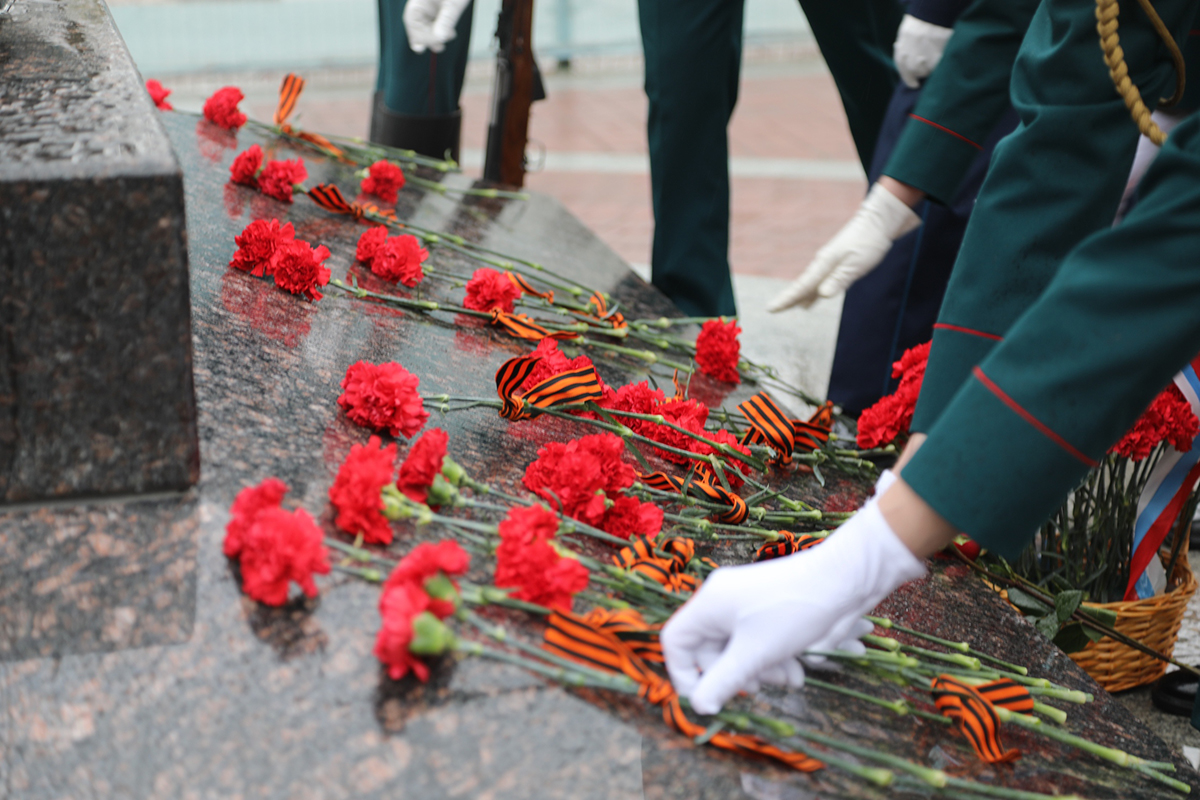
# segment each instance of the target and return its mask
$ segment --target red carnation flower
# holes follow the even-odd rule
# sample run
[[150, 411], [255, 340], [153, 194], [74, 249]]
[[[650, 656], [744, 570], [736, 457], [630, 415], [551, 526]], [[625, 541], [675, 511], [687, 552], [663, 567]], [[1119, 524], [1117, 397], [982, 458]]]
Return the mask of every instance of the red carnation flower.
[[397, 487], [407, 497], [416, 502], [425, 503], [428, 497], [428, 492], [436, 476], [441, 472], [447, 449], [448, 435], [441, 429], [435, 428], [427, 431], [414, 443], [400, 469]]
[[210, 122], [223, 128], [235, 130], [244, 125], [247, 120], [247, 116], [239, 111], [237, 106], [244, 97], [243, 93], [236, 87], [224, 87], [207, 99], [203, 107], [203, 114]]
[[286, 203], [291, 203], [293, 198], [294, 186], [303, 182], [307, 177], [307, 171], [301, 158], [293, 160], [274, 160], [267, 162], [258, 178], [258, 188], [264, 194]]
[[505, 274], [489, 268], [481, 268], [476, 270], [466, 285], [466, 295], [462, 305], [466, 308], [486, 312], [496, 309], [509, 313], [514, 312], [514, 301], [520, 298], [522, 292], [512, 280]]
[[370, 268], [373, 273], [386, 280], [399, 281], [409, 288], [417, 285], [423, 278], [422, 262], [430, 255], [427, 250], [421, 247], [420, 243], [414, 235], [405, 234], [388, 238], [375, 252], [370, 262]]
[[231, 166], [231, 181], [237, 184], [249, 186], [253, 188], [258, 188], [257, 175], [262, 164], [263, 158], [263, 153], [259, 144], [255, 144], [236, 156]]
[[[750, 449], [739, 442], [737, 438], [727, 430], [720, 429], [715, 431], [700, 431], [701, 435], [715, 442], [728, 445], [744, 455], [751, 455]], [[735, 469], [725, 471], [726, 479], [732, 489], [737, 489], [745, 483], [741, 476], [750, 474], [752, 468], [747, 463], [726, 457], [726, 463], [735, 468]], [[689, 448], [697, 451], [706, 456], [717, 451], [710, 446], [693, 440]], [[707, 461], [701, 463], [710, 466]]]
[[372, 435], [366, 445], [354, 445], [340, 467], [328, 495], [338, 512], [335, 523], [339, 529], [353, 536], [362, 535], [365, 542], [376, 544], [389, 544], [394, 536], [389, 523], [382, 513], [384, 503], [381, 493], [384, 486], [393, 482], [394, 467], [397, 451], [395, 443], [383, 447], [380, 438]]
[[369, 229], [360, 236], [356, 249], [356, 260], [369, 265], [388, 237], [388, 230], [386, 226], [381, 225]]
[[290, 584], [296, 582], [308, 597], [316, 596], [317, 588], [313, 578], [313, 574], [327, 574], [330, 570], [322, 532], [308, 513], [301, 508], [291, 513], [277, 507], [269, 507], [260, 511], [243, 539], [240, 560], [244, 591], [248, 596], [267, 605], [278, 606], [286, 603]]
[[361, 181], [360, 187], [362, 192], [375, 195], [388, 203], [395, 203], [398, 198], [398, 192], [405, 184], [405, 178], [400, 166], [384, 160], [380, 160], [371, 165], [369, 169], [369, 176]]
[[624, 449], [623, 439], [613, 434], [603, 433], [581, 437], [568, 443], [550, 442], [539, 450], [537, 459], [527, 466], [523, 480], [524, 486], [564, 514], [597, 527], [606, 512], [607, 499], [619, 496], [622, 490], [632, 485], [636, 475], [633, 469], [621, 459]]
[[733, 319], [727, 323], [717, 320], [710, 320], [704, 323], [696, 341], [696, 362], [701, 372], [718, 380], [736, 384], [741, 382], [738, 370], [740, 347], [738, 336], [742, 331]]
[[623, 495], [614, 500], [598, 527], [612, 535], [627, 539], [636, 536], [643, 536], [652, 539], [658, 535], [662, 527], [664, 516], [663, 510], [652, 503], [639, 501], [635, 498]]
[[[406, 584], [421, 586], [424, 592], [427, 581], [440, 575], [446, 576], [457, 592], [458, 583], [451, 579], [465, 574], [469, 565], [469, 556], [463, 548], [451, 539], [436, 543], [421, 543], [399, 562], [384, 583], [383, 591]], [[443, 620], [456, 610], [454, 601], [429, 597], [426, 609]]]
[[420, 587], [414, 584], [405, 584], [386, 591], [381, 595], [379, 607], [382, 620], [373, 653], [387, 668], [389, 678], [399, 680], [411, 671], [422, 682], [428, 681], [429, 668], [418, 656], [409, 650], [413, 637], [413, 620], [427, 609], [428, 597]]
[[1184, 452], [1190, 450], [1200, 424], [1185, 397], [1178, 387], [1173, 382], [1158, 395], [1133, 426], [1109, 451], [1138, 462], [1148, 457], [1159, 444], [1167, 440], [1177, 451]]
[[339, 405], [346, 410], [348, 417], [357, 424], [377, 430], [387, 430], [394, 436], [411, 437], [422, 428], [429, 416], [417, 391], [420, 379], [393, 361], [377, 365], [364, 361], [359, 361], [349, 367], [341, 384], [344, 393], [338, 398]]
[[906, 436], [909, 430], [927, 364], [931, 343], [927, 343], [909, 349], [893, 365], [892, 377], [900, 378], [900, 384], [893, 394], [885, 396], [862, 412], [858, 420], [857, 445], [864, 450], [885, 445]]
[[242, 551], [247, 533], [254, 523], [259, 513], [268, 508], [278, 508], [288, 489], [287, 485], [276, 477], [269, 477], [256, 486], [245, 488], [238, 493], [230, 509], [231, 519], [227, 525], [223, 549], [226, 556], [237, 557]]
[[559, 350], [557, 341], [550, 338], [541, 339], [533, 353], [541, 358], [522, 384], [521, 389], [527, 391], [548, 379], [564, 372], [571, 370], [594, 365], [590, 358], [585, 355], [569, 358]]
[[318, 287], [327, 285], [332, 272], [322, 263], [331, 255], [329, 250], [323, 246], [314, 247], [301, 240], [293, 240], [279, 243], [273, 258], [275, 271], [274, 276], [277, 286], [294, 294], [303, 295], [311, 301], [321, 300], [323, 296]]
[[501, 542], [497, 549], [497, 563], [494, 580], [497, 587], [518, 589], [511, 596], [562, 611], [570, 611], [573, 596], [588, 586], [588, 570], [576, 560], [562, 557], [550, 543], [554, 538], [559, 522], [556, 514], [541, 506], [513, 507], [499, 526]]
[[157, 80], [152, 79], [146, 81], [146, 88], [153, 101], [158, 109], [164, 111], [168, 111], [173, 110], [173, 106], [165, 99], [171, 94], [171, 90], [167, 89]]
[[273, 275], [275, 271], [275, 256], [282, 246], [292, 242], [294, 235], [293, 225], [289, 222], [281, 227], [278, 219], [268, 220], [256, 220], [248, 224], [241, 234], [234, 238], [238, 248], [231, 259], [230, 267], [245, 271], [260, 277]]
[[[706, 435], [704, 429], [709, 411], [707, 407], [697, 400], [673, 398], [655, 405], [653, 413], [662, 415], [670, 422], [696, 434]], [[650, 423], [651, 427], [645, 435], [665, 445], [706, 455], [712, 449], [689, 436], [666, 426]], [[660, 450], [660, 455], [666, 460], [679, 464], [686, 464], [689, 460], [687, 456]]]

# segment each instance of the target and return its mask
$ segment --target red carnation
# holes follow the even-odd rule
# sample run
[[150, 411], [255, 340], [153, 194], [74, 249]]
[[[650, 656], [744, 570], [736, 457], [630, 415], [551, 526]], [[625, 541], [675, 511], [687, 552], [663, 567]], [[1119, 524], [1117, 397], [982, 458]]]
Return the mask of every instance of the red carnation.
[[398, 192], [405, 184], [405, 178], [403, 172], [399, 166], [383, 159], [374, 163], [369, 169], [369, 176], [361, 181], [360, 187], [362, 192], [375, 195], [388, 203], [395, 203], [398, 198]]
[[393, 361], [377, 365], [364, 361], [359, 361], [349, 367], [341, 384], [343, 391], [337, 402], [347, 412], [347, 416], [357, 424], [377, 430], [387, 430], [394, 436], [411, 437], [422, 428], [429, 416], [417, 391], [420, 379]]
[[563, 611], [569, 611], [574, 594], [586, 588], [589, 577], [587, 569], [576, 560], [561, 556], [551, 544], [560, 522], [555, 514], [542, 506], [513, 507], [499, 526], [501, 541], [496, 553], [495, 584], [501, 588], [517, 588], [512, 597]]
[[413, 637], [413, 620], [426, 611], [428, 597], [420, 587], [414, 584], [405, 584], [384, 592], [381, 596], [379, 607], [382, 620], [373, 653], [387, 667], [389, 678], [399, 680], [411, 671], [422, 682], [428, 681], [429, 668], [418, 656], [409, 650]]
[[331, 255], [329, 250], [323, 246], [313, 247], [301, 239], [279, 243], [274, 256], [274, 277], [277, 286], [294, 294], [303, 295], [311, 301], [321, 300], [323, 296], [318, 287], [326, 285], [330, 279], [331, 271], [322, 263]]
[[632, 484], [636, 476], [634, 470], [622, 460], [624, 445], [621, 438], [608, 432], [582, 437], [567, 443], [551, 442], [539, 449], [537, 459], [528, 465], [523, 478], [524, 486], [564, 514], [597, 527], [606, 512], [608, 498], [619, 496], [620, 492]]
[[224, 87], [207, 99], [203, 107], [203, 114], [210, 122], [223, 128], [236, 130], [246, 123], [248, 117], [238, 110], [237, 106], [244, 97], [243, 93], [236, 87]]
[[173, 110], [173, 106], [165, 99], [171, 94], [171, 90], [167, 89], [157, 80], [152, 79], [146, 81], [146, 88], [153, 101], [158, 109], [164, 111], [168, 111]]
[[[704, 428], [710, 410], [697, 400], [672, 398], [663, 403], [656, 404], [653, 413], [662, 415], [670, 422], [696, 434], [705, 435]], [[654, 427], [645, 434], [661, 444], [706, 455], [712, 449], [689, 436], [666, 426], [650, 423]], [[688, 462], [688, 457], [666, 451], [660, 451], [662, 457], [674, 463], [683, 464]]]
[[258, 188], [257, 176], [263, 160], [263, 153], [259, 144], [255, 144], [236, 156], [231, 166], [231, 182], [238, 184]]
[[269, 477], [257, 486], [245, 488], [238, 493], [230, 509], [231, 519], [227, 525], [223, 549], [226, 556], [235, 557], [239, 555], [243, 548], [246, 535], [260, 512], [269, 508], [278, 508], [288, 489], [287, 485], [276, 477]]
[[381, 225], [369, 229], [360, 236], [356, 249], [356, 260], [369, 265], [388, 237], [388, 230], [386, 226]]
[[644, 536], [652, 539], [660, 533], [665, 513], [653, 503], [643, 502], [628, 496], [620, 496], [615, 499], [613, 505], [607, 512], [598, 527], [612, 535], [627, 539], [636, 536]]
[[476, 270], [466, 285], [466, 295], [462, 305], [469, 309], [486, 312], [498, 309], [511, 314], [514, 310], [514, 301], [520, 298], [522, 292], [506, 274], [489, 268], [481, 268]]
[[429, 254], [427, 250], [421, 247], [420, 243], [414, 235], [405, 234], [388, 238], [375, 252], [370, 262], [371, 272], [388, 281], [399, 281], [409, 288], [416, 286], [423, 278], [422, 264]]
[[[419, 585], [425, 592], [425, 584], [430, 579], [442, 575], [452, 579], [466, 573], [469, 565], [469, 556], [463, 548], [451, 539], [436, 543], [421, 543], [399, 562], [384, 583], [383, 592], [405, 584]], [[431, 613], [443, 619], [454, 613], [456, 609], [454, 601], [430, 597], [426, 606]], [[458, 584], [451, 579], [451, 584], [457, 592]]]
[[397, 450], [395, 443], [384, 447], [378, 437], [372, 435], [366, 445], [354, 445], [340, 467], [335, 480], [329, 491], [330, 500], [338, 512], [335, 524], [341, 530], [353, 536], [361, 534], [366, 542], [374, 544], [389, 544], [393, 537], [389, 523], [382, 513], [384, 505], [381, 493], [384, 486], [392, 483]]
[[1158, 395], [1133, 426], [1109, 451], [1129, 458], [1134, 461], [1140, 461], [1148, 457], [1159, 444], [1167, 440], [1177, 451], [1184, 452], [1190, 450], [1200, 424], [1185, 396], [1173, 382]]
[[[751, 455], [750, 449], [739, 442], [737, 438], [727, 430], [721, 429], [714, 431], [701, 431], [701, 434], [710, 440], [721, 444], [726, 444], [744, 455]], [[750, 475], [752, 468], [744, 462], [726, 457], [725, 462], [736, 469], [725, 471], [726, 479], [732, 489], [736, 489], [745, 484], [741, 474]], [[706, 456], [711, 453], [722, 455], [714, 447], [693, 441], [691, 448]], [[707, 461], [701, 463], [708, 465]]]
[[303, 182], [307, 177], [307, 171], [301, 158], [293, 160], [274, 160], [267, 162], [258, 178], [258, 187], [262, 193], [286, 203], [291, 203], [294, 192], [294, 186]]
[[585, 355], [580, 355], [572, 359], [568, 357], [560, 351], [556, 340], [549, 338], [541, 339], [532, 355], [540, 356], [540, 359], [523, 383], [520, 389], [527, 391], [550, 378], [567, 371], [594, 365], [591, 359]]
[[740, 383], [740, 375], [738, 371], [740, 348], [738, 336], [742, 331], [733, 319], [727, 323], [717, 320], [710, 320], [704, 323], [696, 341], [696, 362], [701, 372], [718, 380], [735, 384]]
[[314, 573], [327, 574], [330, 570], [322, 532], [308, 513], [303, 508], [290, 513], [276, 506], [260, 510], [244, 537], [240, 557], [243, 589], [248, 596], [267, 605], [278, 606], [286, 602], [290, 583], [296, 582], [308, 597], [316, 596], [317, 590], [313, 577]]
[[862, 412], [858, 420], [857, 445], [863, 449], [871, 449], [897, 440], [907, 435], [910, 426], [926, 368], [931, 342], [908, 349], [893, 365], [892, 377], [900, 378], [900, 384], [893, 394], [885, 396]]
[[447, 449], [448, 435], [441, 429], [435, 428], [427, 431], [413, 444], [399, 472], [397, 487], [408, 498], [416, 502], [425, 503], [428, 497], [428, 492], [436, 476], [441, 472]]
[[294, 228], [290, 222], [281, 227], [278, 219], [253, 221], [234, 239], [238, 247], [231, 260], [230, 267], [245, 271], [260, 277], [273, 275], [275, 271], [275, 257], [280, 248], [294, 240]]

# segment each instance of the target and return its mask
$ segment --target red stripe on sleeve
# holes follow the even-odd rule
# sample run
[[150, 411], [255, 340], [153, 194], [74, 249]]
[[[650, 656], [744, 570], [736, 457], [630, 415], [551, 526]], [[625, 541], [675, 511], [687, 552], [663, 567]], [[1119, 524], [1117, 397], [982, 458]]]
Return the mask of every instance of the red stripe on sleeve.
[[1028, 423], [1072, 456], [1089, 467], [1096, 467], [1098, 462], [1090, 458], [1077, 449], [1026, 410], [985, 375], [979, 366], [974, 366], [973, 375], [978, 380], [1001, 401]]

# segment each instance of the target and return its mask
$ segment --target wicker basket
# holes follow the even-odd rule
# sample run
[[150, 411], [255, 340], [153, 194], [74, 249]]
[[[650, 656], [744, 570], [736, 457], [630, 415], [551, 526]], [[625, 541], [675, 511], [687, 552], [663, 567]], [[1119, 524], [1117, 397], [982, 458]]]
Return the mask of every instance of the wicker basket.
[[[1085, 606], [1107, 609], [1117, 613], [1116, 630], [1167, 656], [1172, 655], [1186, 606], [1198, 587], [1185, 553], [1177, 560], [1167, 592], [1144, 600], [1115, 602], [1102, 604], [1086, 603]], [[1072, 659], [1110, 693], [1152, 683], [1164, 674], [1167, 664], [1108, 638], [1090, 643], [1082, 650], [1069, 654]]]

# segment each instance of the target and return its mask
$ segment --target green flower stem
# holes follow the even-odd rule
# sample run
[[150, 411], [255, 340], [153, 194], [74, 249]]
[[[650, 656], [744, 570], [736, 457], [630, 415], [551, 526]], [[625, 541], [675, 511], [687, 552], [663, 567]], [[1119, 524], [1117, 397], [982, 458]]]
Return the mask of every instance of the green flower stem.
[[[360, 299], [371, 298], [382, 300], [390, 304], [419, 311], [459, 311], [457, 307], [440, 304], [436, 302], [418, 300], [374, 292], [356, 286], [352, 286], [339, 279], [334, 279], [328, 284]], [[461, 312], [474, 316], [485, 317], [490, 319], [490, 315], [481, 312], [477, 312], [464, 308]]]
[[511, 589], [507, 590], [498, 587], [474, 584], [466, 581], [460, 581], [460, 593], [464, 601], [469, 604], [483, 606], [492, 605], [524, 611], [541, 616], [546, 616], [550, 613], [551, 609], [540, 605], [516, 599], [509, 596]]
[[998, 798], [1002, 800], [1084, 800], [1080, 796], [1076, 795], [1061, 796], [1004, 788], [957, 778], [949, 777], [946, 784], [946, 789], [956, 789], [978, 795]]
[[867, 615], [866, 619], [878, 626], [885, 629], [892, 629], [930, 641], [961, 653], [967, 653], [971, 647], [965, 642], [954, 642], [936, 637], [901, 625], [889, 619]]
[[1044, 716], [1049, 718], [1060, 725], [1064, 724], [1067, 720], [1067, 714], [1058, 708], [1035, 701], [1033, 705], [1034, 711]]
[[874, 665], [888, 666], [896, 670], [916, 667], [921, 663], [915, 658], [887, 651], [873, 650], [868, 650], [864, 653], [860, 654], [841, 651], [807, 651], [808, 655], [821, 656], [839, 661], [869, 666]]
[[[685, 325], [701, 325], [706, 322], [723, 319], [719, 317], [684, 317], [672, 318], [660, 317], [656, 319], [640, 319], [629, 321], [630, 326], [636, 325], [651, 328], [666, 329], [674, 326]], [[736, 320], [736, 317], [726, 318]]]
[[897, 715], [902, 716], [909, 714], [911, 709], [906, 701], [902, 700], [888, 701], [878, 697], [806, 676], [805, 685], [855, 698], [887, 708]]
[[838, 740], [812, 731], [796, 728], [793, 735], [829, 748], [849, 753], [858, 757], [877, 762], [906, 773], [932, 787], [941, 788], [947, 785], [949, 777], [946, 773], [918, 765], [896, 756], [869, 748]]
[[719, 530], [732, 530], [751, 535], [750, 538], [760, 538], [769, 541], [775, 541], [782, 538], [778, 531], [769, 529], [715, 522], [704, 519], [698, 519], [674, 514], [664, 513], [664, 518], [681, 524], [703, 534], [711, 534], [713, 539], [720, 538], [714, 531]]
[[367, 563], [374, 562], [391, 567], [395, 566], [397, 560], [384, 557], [377, 553], [345, 543], [332, 537], [325, 537], [324, 541], [325, 545], [344, 553], [354, 560]]
[[901, 645], [900, 649], [904, 652], [914, 654], [927, 659], [931, 659], [957, 665], [963, 668], [974, 672], [983, 669], [979, 659], [958, 653], [946, 654], [911, 645]]
[[1183, 794], [1189, 794], [1191, 790], [1191, 785], [1175, 779], [1161, 773], [1145, 764], [1134, 764], [1132, 767], [1133, 770], [1151, 779], [1162, 783]]
[[368, 568], [354, 567], [336, 563], [331, 565], [332, 570], [355, 576], [372, 583], [382, 583], [386, 576], [379, 570]]
[[586, 339], [587, 344], [596, 348], [615, 352], [635, 358], [647, 364], [658, 364], [684, 372], [691, 373], [695, 367], [665, 359], [648, 350], [640, 350]]
[[479, 643], [459, 639], [455, 647], [457, 651], [470, 655], [484, 657], [518, 666], [567, 686], [605, 689], [636, 695], [637, 685], [624, 675], [614, 675], [606, 680], [601, 680], [578, 670], [552, 667], [525, 657], [488, 647]]
[[356, 162], [363, 166], [369, 166], [379, 160], [392, 160], [405, 161], [445, 172], [459, 172], [457, 163], [451, 160], [444, 160], [422, 155], [410, 150], [372, 143], [353, 137], [329, 134], [325, 137], [344, 150], [357, 152], [363, 155], [364, 160]]
[[860, 638], [864, 644], [888, 651], [894, 652], [900, 650], [901, 644], [897, 640], [887, 637], [883, 637], [872, 634], [867, 634]]
[[448, 187], [441, 183], [422, 178], [414, 175], [406, 175], [406, 185], [412, 185], [444, 195], [451, 194], [523, 200], [528, 200], [531, 195], [521, 192], [514, 192], [489, 188], [464, 188]]

